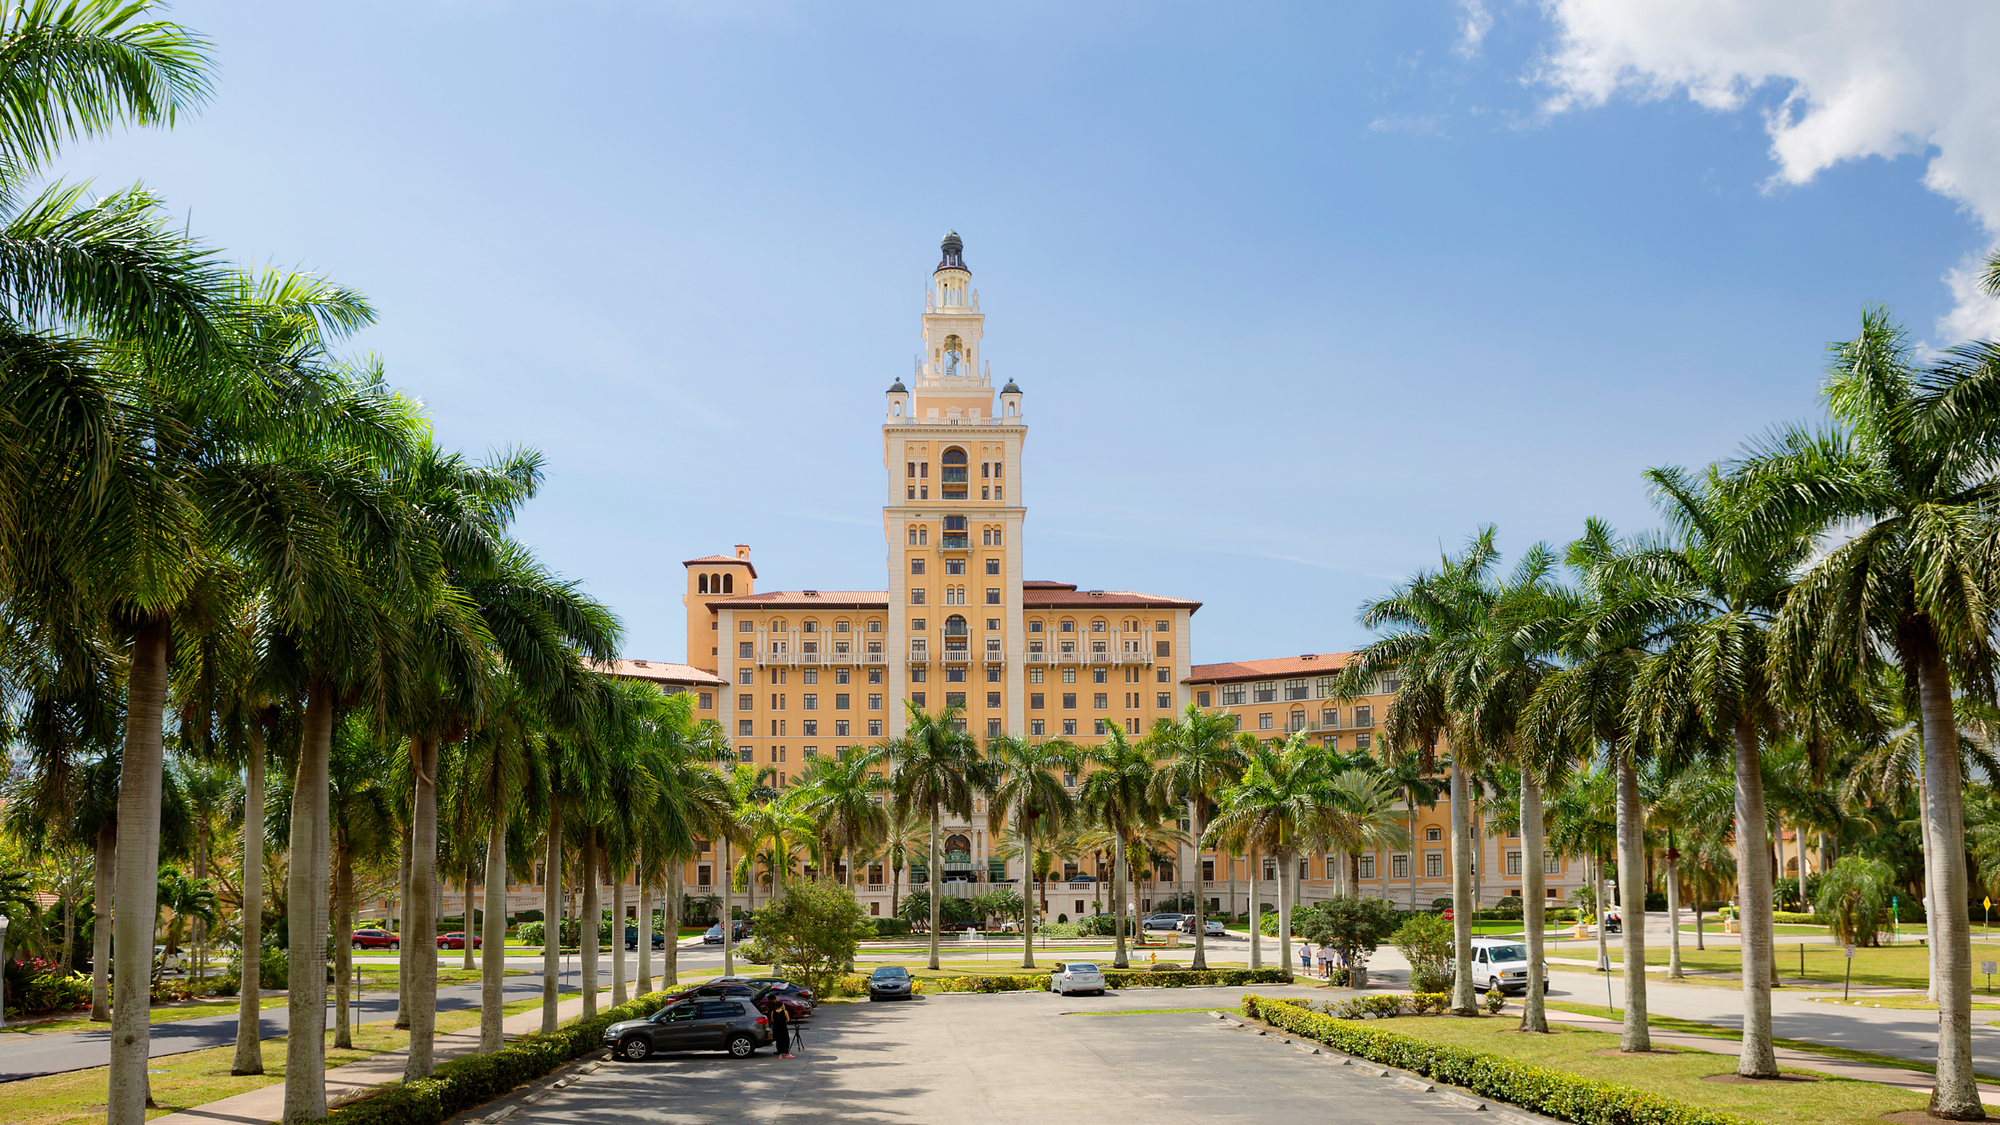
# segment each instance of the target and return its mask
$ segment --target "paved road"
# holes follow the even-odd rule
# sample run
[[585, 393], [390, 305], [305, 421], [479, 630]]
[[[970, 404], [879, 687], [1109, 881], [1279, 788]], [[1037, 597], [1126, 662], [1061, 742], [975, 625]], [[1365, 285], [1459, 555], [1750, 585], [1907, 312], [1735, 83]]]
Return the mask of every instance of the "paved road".
[[[0, 1082], [109, 1065], [109, 1026], [71, 1033], [0, 1036]], [[152, 1024], [150, 1056], [158, 1057], [235, 1044], [238, 1018], [233, 1010], [227, 1014]], [[437, 992], [439, 1011], [476, 1009], [480, 1002], [480, 984], [442, 985]], [[363, 993], [356, 1018], [363, 1024], [393, 1020], [397, 997], [387, 992]], [[505, 1003], [540, 996], [543, 978], [536, 976], [508, 976], [502, 983]], [[259, 1021], [260, 1037], [267, 1039], [287, 1034], [289, 1012], [285, 1007], [264, 1008]], [[720, 964], [719, 952], [709, 956], [698, 948], [681, 950], [680, 963], [683, 969], [709, 968]], [[580, 990], [581, 975], [572, 957], [562, 978], [562, 991], [572, 995]], [[508, 969], [540, 969], [539, 957], [507, 957]], [[609, 953], [600, 958], [600, 986], [608, 988], [611, 978]], [[628, 980], [636, 975], [636, 956], [627, 953]], [[460, 954], [453, 952], [441, 967], [456, 967]], [[394, 965], [394, 958], [380, 958], [381, 963]], [[659, 965], [657, 953], [653, 965], [656, 973]]]
[[612, 1121], [694, 1123], [784, 1119], [924, 1125], [955, 1120], [1004, 1125], [1083, 1119], [1104, 1113], [1149, 1124], [1256, 1120], [1396, 1125], [1482, 1120], [1491, 1117], [1282, 1046], [1272, 1039], [1236, 1031], [1202, 1013], [1112, 1015], [1119, 1009], [1234, 1004], [1242, 989], [1134, 990], [1101, 998], [1060, 998], [1046, 993], [927, 997], [906, 1003], [825, 1005], [812, 1017], [799, 1057], [779, 1060], [766, 1051], [741, 1062], [716, 1053], [658, 1056], [639, 1063], [612, 1062], [523, 1108], [509, 1121], [547, 1125]]

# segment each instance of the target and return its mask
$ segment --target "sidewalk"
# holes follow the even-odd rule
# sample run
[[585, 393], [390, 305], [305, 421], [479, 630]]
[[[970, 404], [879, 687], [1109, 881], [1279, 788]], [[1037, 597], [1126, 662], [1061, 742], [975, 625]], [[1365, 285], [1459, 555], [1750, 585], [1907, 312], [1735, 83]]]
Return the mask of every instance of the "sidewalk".
[[[149, 1125], [267, 1125], [283, 1118], [284, 1084], [278, 1083], [150, 1120]], [[405, 1047], [325, 1072], [327, 1102], [330, 1110], [379, 1085], [401, 1081], [409, 1050]], [[433, 1051], [437, 1064], [476, 1052], [480, 1038], [477, 1027], [435, 1037]], [[543, 1016], [539, 1008], [503, 1019], [503, 1032], [510, 1037], [538, 1032]], [[558, 1018], [565, 1021], [582, 1014], [581, 996], [559, 1003]], [[603, 999], [608, 1007], [608, 989]]]

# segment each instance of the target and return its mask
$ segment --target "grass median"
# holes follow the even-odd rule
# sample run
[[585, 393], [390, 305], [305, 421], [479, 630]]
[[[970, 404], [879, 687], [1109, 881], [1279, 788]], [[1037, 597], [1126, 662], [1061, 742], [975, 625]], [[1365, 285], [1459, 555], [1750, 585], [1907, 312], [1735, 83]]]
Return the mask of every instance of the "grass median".
[[[1911, 989], [1926, 989], [1929, 977], [1928, 948], [1922, 944], [1908, 943], [1856, 949], [1852, 970], [1852, 984]], [[1777, 970], [1781, 978], [1814, 980], [1838, 989], [1845, 978], [1847, 963], [1840, 945], [1779, 942], [1774, 950]], [[1741, 951], [1735, 947], [1702, 951], [1689, 949], [1684, 942], [1680, 961], [1686, 970], [1728, 973], [1741, 973]], [[2000, 960], [2000, 943], [1972, 942], [1971, 961]], [[1648, 939], [1646, 963], [1665, 965], [1668, 953], [1663, 941]], [[1621, 950], [1615, 940], [1609, 952], [1614, 964], [1622, 961]], [[1986, 982], [1982, 974], [1972, 979], [1983, 991]], [[1563, 955], [1550, 949], [1549, 956]]]

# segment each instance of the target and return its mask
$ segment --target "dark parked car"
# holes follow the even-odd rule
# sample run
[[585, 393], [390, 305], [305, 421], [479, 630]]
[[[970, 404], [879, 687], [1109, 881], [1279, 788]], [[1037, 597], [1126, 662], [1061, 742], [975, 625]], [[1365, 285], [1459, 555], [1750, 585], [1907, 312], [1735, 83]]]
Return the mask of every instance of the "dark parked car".
[[[466, 934], [460, 930], [439, 935], [437, 942], [438, 949], [465, 949]], [[474, 950], [481, 948], [483, 944], [483, 938], [476, 935], [472, 938]]]
[[[704, 933], [703, 940], [704, 944], [722, 944], [724, 940], [720, 922], [714, 924]], [[746, 937], [749, 931], [745, 922], [738, 920], [733, 925], [733, 941], [741, 941]]]
[[907, 970], [899, 966], [884, 966], [874, 970], [868, 981], [869, 999], [873, 1001], [888, 999], [909, 999], [913, 996], [912, 982]]
[[765, 988], [776, 994], [788, 997], [816, 1007], [818, 1002], [812, 990], [795, 982], [782, 978], [766, 976], [739, 976], [718, 978], [722, 981], [742, 983], [754, 988]]
[[[638, 931], [636, 926], [627, 926], [625, 930], [625, 941], [627, 950], [637, 951], [638, 946]], [[655, 932], [652, 936], [652, 949], [662, 951], [665, 947], [665, 934]]]
[[399, 939], [396, 933], [381, 929], [366, 928], [353, 930], [351, 936], [352, 948], [356, 950], [384, 948], [394, 950], [399, 949]]
[[768, 1018], [748, 999], [734, 997], [684, 999], [671, 1003], [651, 1017], [612, 1024], [604, 1030], [603, 1043], [623, 1059], [639, 1061], [658, 1051], [725, 1050], [735, 1058], [746, 1058], [773, 1038]]
[[794, 1020], [808, 1018], [813, 1007], [809, 1001], [792, 996], [788, 996], [766, 987], [733, 980], [712, 981], [674, 993], [673, 999], [739, 998], [752, 1000], [760, 1009], [768, 1012], [771, 1004], [784, 1004], [789, 1017]]

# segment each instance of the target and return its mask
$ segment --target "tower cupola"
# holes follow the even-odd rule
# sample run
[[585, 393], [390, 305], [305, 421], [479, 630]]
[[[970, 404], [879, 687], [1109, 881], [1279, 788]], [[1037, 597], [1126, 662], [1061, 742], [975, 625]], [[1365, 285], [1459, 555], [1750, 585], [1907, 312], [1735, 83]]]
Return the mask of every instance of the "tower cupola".
[[941, 243], [941, 260], [934, 272], [933, 308], [937, 310], [964, 310], [976, 308], [976, 295], [970, 290], [970, 272], [964, 263], [962, 239], [953, 231], [947, 233]]

